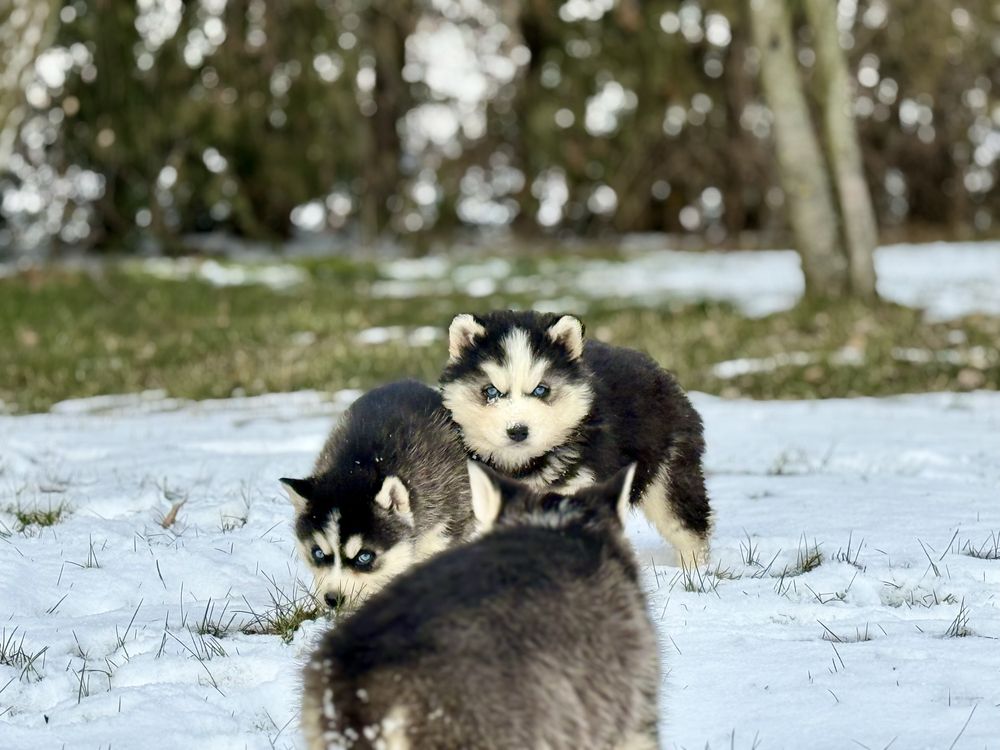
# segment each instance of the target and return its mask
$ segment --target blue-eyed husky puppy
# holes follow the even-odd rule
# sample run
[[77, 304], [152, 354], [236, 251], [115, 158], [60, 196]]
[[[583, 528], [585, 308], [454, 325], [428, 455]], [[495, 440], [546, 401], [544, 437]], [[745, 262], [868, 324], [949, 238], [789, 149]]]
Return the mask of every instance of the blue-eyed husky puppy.
[[532, 312], [499, 311], [480, 316], [459, 314], [449, 327], [449, 361], [441, 377], [442, 395], [470, 453], [503, 473], [534, 485], [566, 491], [605, 479], [633, 461], [639, 464], [631, 497], [675, 549], [682, 564], [700, 563], [707, 557], [711, 515], [702, 473], [703, 433], [702, 421], [676, 380], [648, 356], [637, 351], [584, 339], [584, 326], [578, 318]]
[[409, 566], [469, 536], [476, 526], [470, 508], [465, 452], [436, 390], [410, 379], [375, 388], [354, 402], [340, 419], [321, 452], [312, 475], [304, 479], [281, 479], [295, 510], [295, 531], [299, 552], [309, 566], [320, 598], [329, 606], [353, 608]]
[[324, 637], [305, 671], [301, 721], [310, 750], [360, 749], [483, 750], [657, 750], [659, 648], [639, 582], [636, 561], [622, 531], [634, 466], [620, 472], [608, 482], [579, 490], [573, 497], [535, 490], [470, 462], [473, 509], [485, 532], [479, 540], [445, 551], [399, 577]]

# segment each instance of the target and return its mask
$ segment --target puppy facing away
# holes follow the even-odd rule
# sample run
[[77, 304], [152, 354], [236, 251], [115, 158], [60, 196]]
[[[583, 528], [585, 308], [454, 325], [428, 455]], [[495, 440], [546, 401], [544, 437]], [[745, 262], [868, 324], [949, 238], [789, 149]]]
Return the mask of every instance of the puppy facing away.
[[623, 470], [607, 482], [582, 489], [572, 496], [538, 491], [470, 461], [472, 505], [485, 534], [473, 542], [450, 549], [403, 574], [325, 636], [305, 669], [302, 720], [309, 750], [341, 748], [523, 750], [530, 747], [551, 750], [656, 750], [660, 651], [639, 583], [636, 561], [622, 531], [634, 466]]
[[295, 509], [295, 531], [299, 552], [310, 567], [318, 593], [328, 606], [353, 608], [409, 566], [465, 538], [476, 528], [469, 501], [466, 454], [435, 389], [408, 379], [386, 385], [368, 392], [349, 407], [327, 440], [310, 478], [281, 480]]
[[449, 328], [449, 361], [440, 380], [444, 401], [471, 455], [508, 475], [534, 485], [567, 491], [607, 478], [631, 462], [638, 465], [631, 498], [676, 551], [681, 565], [702, 563], [707, 557], [712, 518], [701, 465], [704, 444], [702, 420], [673, 376], [642, 352], [584, 339], [584, 324], [575, 317], [528, 312], [499, 311], [480, 316], [458, 314]]

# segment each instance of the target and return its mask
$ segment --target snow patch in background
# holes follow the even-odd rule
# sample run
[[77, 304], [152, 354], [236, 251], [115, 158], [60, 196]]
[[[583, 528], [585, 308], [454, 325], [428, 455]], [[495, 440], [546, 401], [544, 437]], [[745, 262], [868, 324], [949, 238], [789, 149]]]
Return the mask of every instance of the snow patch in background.
[[713, 251], [701, 253], [666, 250], [639, 256], [622, 263], [606, 261], [591, 261], [584, 263], [577, 278], [579, 293], [595, 299], [610, 298], [626, 298], [641, 304], [656, 304], [663, 301], [697, 302], [704, 300], [729, 302], [751, 317], [759, 317], [793, 307], [805, 290], [797, 255], [793, 251], [718, 252]]
[[389, 326], [387, 327], [373, 327], [362, 330], [355, 337], [355, 342], [364, 345], [377, 345], [395, 342], [403, 342], [412, 347], [421, 347], [431, 345], [444, 337], [443, 331], [436, 327], [430, 326], [420, 326], [412, 329], [401, 326]]
[[[503, 259], [451, 264], [441, 256], [390, 261], [380, 266], [387, 279], [373, 285], [372, 295], [397, 298], [463, 292], [477, 297], [499, 292], [547, 296], [572, 294], [578, 298], [627, 300], [630, 304], [657, 305], [673, 301], [688, 302], [715, 301], [731, 303], [749, 317], [760, 317], [792, 308], [803, 295], [805, 287], [798, 254], [790, 250], [748, 251], [744, 252], [651, 250], [655, 238], [643, 238], [638, 250], [627, 260], [560, 259], [545, 263], [537, 276], [513, 276], [511, 265]], [[945, 320], [979, 312], [1000, 316], [1000, 242], [983, 243], [939, 243], [927, 245], [895, 245], [879, 248], [875, 254], [879, 293], [885, 300], [925, 310], [929, 319]]]
[[922, 245], [896, 245], [880, 248], [875, 257], [879, 293], [883, 298], [904, 305], [925, 310], [929, 319], [948, 320], [976, 313], [1000, 315], [1000, 243], [937, 243]]
[[[378, 264], [381, 277], [365, 291], [373, 298], [407, 298], [461, 293], [478, 298], [499, 294], [529, 295], [550, 305], [553, 299], [572, 298], [574, 311], [584, 313], [589, 300], [620, 300], [629, 304], [654, 306], [672, 302], [718, 301], [730, 303], [749, 317], [760, 317], [792, 308], [804, 293], [804, 281], [797, 253], [789, 250], [692, 252], [661, 249], [663, 237], [640, 236], [622, 244], [631, 257], [620, 261], [566, 257], [542, 260], [535, 274], [518, 274], [510, 261], [503, 258], [463, 261], [440, 255], [389, 260]], [[891, 245], [877, 249], [875, 257], [879, 294], [887, 301], [924, 310], [929, 320], [947, 320], [978, 313], [1000, 316], [1000, 242]], [[227, 262], [189, 257], [148, 259], [128, 262], [125, 267], [163, 279], [183, 280], [194, 279], [216, 286], [261, 285], [281, 291], [309, 281], [309, 271], [293, 263], [257, 262]], [[17, 273], [27, 266], [10, 263], [0, 264], [0, 278]]]
[[190, 279], [196, 279], [218, 287], [257, 285], [265, 286], [277, 290], [285, 290], [296, 286], [308, 280], [309, 274], [304, 268], [288, 263], [261, 263], [223, 264], [211, 259], [185, 258], [151, 258], [139, 262], [134, 265], [143, 272], [159, 279], [183, 281]]

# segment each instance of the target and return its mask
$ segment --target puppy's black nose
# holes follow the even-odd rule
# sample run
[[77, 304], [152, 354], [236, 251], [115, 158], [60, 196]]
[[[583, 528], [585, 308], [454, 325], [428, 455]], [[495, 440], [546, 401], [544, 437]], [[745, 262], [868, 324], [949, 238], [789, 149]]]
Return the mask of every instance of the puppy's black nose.
[[324, 595], [324, 599], [327, 605], [332, 609], [340, 609], [346, 602], [346, 598], [343, 594], [335, 593], [328, 593]]
[[522, 424], [518, 424], [508, 428], [507, 433], [510, 439], [515, 442], [521, 442], [527, 439], [528, 435], [528, 427]]

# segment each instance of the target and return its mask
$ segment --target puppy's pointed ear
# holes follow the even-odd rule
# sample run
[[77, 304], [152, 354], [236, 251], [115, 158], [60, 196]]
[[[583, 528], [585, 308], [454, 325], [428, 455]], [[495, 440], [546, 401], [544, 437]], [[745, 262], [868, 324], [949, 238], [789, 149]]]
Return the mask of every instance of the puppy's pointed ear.
[[279, 480], [295, 510], [295, 512], [300, 514], [305, 512], [315, 488], [311, 479], [303, 479], [281, 478]]
[[410, 504], [410, 494], [403, 482], [397, 476], [387, 476], [381, 488], [375, 497], [375, 502], [380, 506], [397, 514], [412, 527], [413, 519]]
[[583, 354], [584, 331], [584, 324], [577, 318], [570, 315], [562, 315], [547, 331], [548, 335], [552, 341], [566, 349], [572, 361], [578, 358]]
[[491, 528], [500, 512], [502, 501], [501, 487], [496, 474], [486, 467], [474, 461], [468, 461], [467, 465], [469, 477], [473, 514], [484, 530]]
[[474, 344], [476, 339], [486, 333], [486, 329], [470, 314], [459, 314], [453, 320], [449, 328], [449, 354], [451, 362], [460, 359], [463, 353]]
[[610, 479], [595, 488], [603, 500], [613, 507], [623, 526], [625, 525], [631, 505], [631, 491], [636, 470], [637, 464], [633, 463], [620, 470]]

